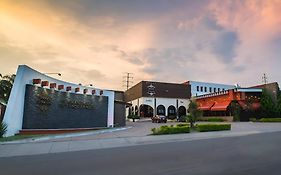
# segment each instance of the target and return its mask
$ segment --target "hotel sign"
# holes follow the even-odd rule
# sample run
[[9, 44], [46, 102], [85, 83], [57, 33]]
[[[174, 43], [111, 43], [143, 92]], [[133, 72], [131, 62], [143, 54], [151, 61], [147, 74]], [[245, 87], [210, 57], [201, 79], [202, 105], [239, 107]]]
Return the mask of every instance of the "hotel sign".
[[151, 84], [147, 86], [147, 93], [151, 96], [155, 95], [155, 87], [151, 82]]

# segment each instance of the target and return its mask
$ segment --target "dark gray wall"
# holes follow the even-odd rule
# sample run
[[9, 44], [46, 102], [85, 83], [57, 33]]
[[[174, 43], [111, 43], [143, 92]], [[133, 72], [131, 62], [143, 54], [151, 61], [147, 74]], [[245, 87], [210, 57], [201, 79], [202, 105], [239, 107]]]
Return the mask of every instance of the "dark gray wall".
[[[191, 95], [191, 86], [187, 84], [168, 83], [160, 82], [146, 81], [142, 81], [137, 84], [126, 91], [125, 90], [124, 96], [125, 102], [129, 102], [138, 98], [143, 97], [151, 97], [170, 98], [190, 99]], [[149, 94], [149, 92], [153, 92], [153, 95]], [[152, 85], [153, 89], [148, 88]]]
[[26, 88], [25, 101], [23, 121], [23, 129], [52, 129], [75, 128], [86, 128], [103, 127], [107, 127], [108, 107], [108, 97], [104, 96], [100, 96], [79, 94], [69, 93], [46, 89], [40, 87], [36, 87], [32, 85], [27, 85]]
[[115, 100], [114, 107], [114, 126], [125, 126], [126, 124], [126, 110], [125, 103], [123, 102], [116, 102]]

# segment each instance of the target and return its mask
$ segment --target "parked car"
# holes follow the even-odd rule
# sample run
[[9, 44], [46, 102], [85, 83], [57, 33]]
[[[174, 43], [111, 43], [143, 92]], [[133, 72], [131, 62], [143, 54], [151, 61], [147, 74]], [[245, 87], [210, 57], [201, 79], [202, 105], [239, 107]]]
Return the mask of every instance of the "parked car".
[[162, 115], [155, 115], [157, 116], [153, 116], [152, 119], [152, 123], [166, 123], [167, 121], [167, 120], [166, 116]]

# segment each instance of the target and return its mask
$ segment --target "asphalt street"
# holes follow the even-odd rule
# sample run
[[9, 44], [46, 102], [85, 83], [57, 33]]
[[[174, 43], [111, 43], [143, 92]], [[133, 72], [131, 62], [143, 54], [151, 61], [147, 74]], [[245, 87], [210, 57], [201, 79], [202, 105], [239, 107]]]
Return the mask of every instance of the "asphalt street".
[[24, 156], [0, 158], [0, 175], [8, 175], [19, 174], [24, 175], [37, 174], [44, 175], [48, 174], [69, 175], [103, 175], [107, 174], [138, 175], [160, 175], [189, 174], [193, 175], [206, 174], [210, 175], [214, 174], [219, 175], [235, 174], [244, 175], [252, 175], [250, 174], [261, 175], [267, 174], [274, 175], [281, 175], [281, 132], [275, 132], [273, 133], [266, 133], [235, 137], [198, 140], [145, 145], [95, 150], [71, 152], [50, 154], [46, 154], [31, 156]]

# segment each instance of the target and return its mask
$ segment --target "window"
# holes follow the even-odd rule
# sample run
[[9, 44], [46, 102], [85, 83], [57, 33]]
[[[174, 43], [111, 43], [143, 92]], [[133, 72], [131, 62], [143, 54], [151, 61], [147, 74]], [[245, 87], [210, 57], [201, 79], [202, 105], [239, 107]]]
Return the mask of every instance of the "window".
[[224, 87], [222, 90], [223, 91], [225, 91]]
[[203, 86], [201, 86], [200, 89], [201, 92], [203, 92]]
[[218, 92], [220, 92], [220, 88], [218, 88]]
[[209, 92], [212, 92], [212, 87], [209, 87]]
[[199, 91], [199, 86], [197, 86], [197, 91]]
[[216, 92], [216, 88], [214, 88], [214, 92]]
[[207, 92], [207, 87], [204, 87], [204, 91]]

